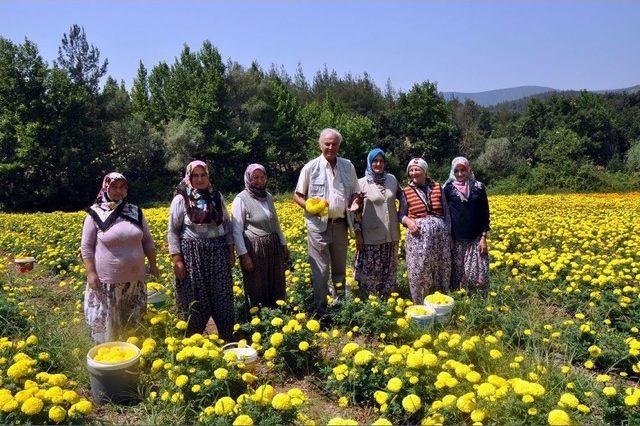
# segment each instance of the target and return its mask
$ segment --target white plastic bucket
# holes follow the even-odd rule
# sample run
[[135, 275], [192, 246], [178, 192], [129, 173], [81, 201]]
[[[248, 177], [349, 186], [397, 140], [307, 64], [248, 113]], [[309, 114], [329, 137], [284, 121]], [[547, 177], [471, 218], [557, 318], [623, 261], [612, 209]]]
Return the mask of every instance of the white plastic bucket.
[[[413, 322], [414, 322], [421, 328], [425, 328], [434, 321], [436, 314], [435, 310], [429, 306], [421, 305], [414, 305], [405, 309], [405, 314], [409, 316]], [[420, 314], [415, 312], [416, 308], [425, 308], [428, 312], [425, 314]]]
[[35, 257], [25, 257], [23, 258], [15, 258], [14, 261], [20, 273], [25, 273], [32, 270], [34, 266], [35, 261]]
[[[97, 345], [90, 349], [87, 355], [87, 368], [90, 375], [91, 391], [94, 402], [101, 404], [109, 402], [123, 404], [133, 403], [137, 402], [139, 398], [138, 387], [140, 371], [139, 370], [139, 361], [141, 353], [138, 347], [132, 344], [125, 342], [109, 342]], [[134, 357], [126, 361], [119, 363], [107, 364], [96, 361], [92, 358], [97, 354], [99, 348], [120, 347], [133, 349], [136, 353]]]
[[226, 344], [222, 347], [223, 353], [233, 353], [237, 356], [238, 361], [243, 363], [250, 368], [254, 368], [258, 358], [258, 354], [256, 350], [251, 346], [239, 347], [239, 344], [236, 342], [233, 342]]
[[431, 308], [435, 311], [437, 317], [443, 316], [451, 313], [452, 310], [455, 305], [455, 301], [452, 297], [450, 302], [446, 304], [434, 304], [429, 302], [425, 296], [424, 305]]

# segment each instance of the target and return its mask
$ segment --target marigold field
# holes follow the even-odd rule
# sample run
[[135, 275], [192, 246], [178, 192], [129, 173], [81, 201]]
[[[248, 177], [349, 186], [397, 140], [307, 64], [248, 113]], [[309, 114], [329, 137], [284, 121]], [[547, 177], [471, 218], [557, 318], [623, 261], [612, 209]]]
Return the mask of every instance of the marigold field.
[[[215, 334], [183, 338], [184, 321], [178, 321], [172, 301], [160, 308], [149, 307], [144, 326], [128, 339], [142, 349], [141, 403], [132, 407], [95, 406], [90, 399], [85, 353], [92, 347], [81, 310], [85, 275], [78, 255], [83, 213], [0, 214], [0, 250], [4, 255], [0, 270], [0, 423], [106, 423], [305, 424], [569, 424], [640, 423], [640, 308], [640, 194], [491, 196], [492, 228], [489, 237], [492, 288], [486, 297], [458, 292], [452, 295], [457, 302], [450, 320], [420, 330], [404, 313], [409, 301], [403, 258], [399, 269], [399, 294], [387, 300], [363, 296], [350, 278], [344, 285], [353, 287], [353, 297], [343, 298], [332, 307], [333, 328], [323, 329], [309, 314], [312, 301], [305, 229], [300, 209], [288, 200], [276, 204], [294, 261], [287, 275], [288, 297], [275, 309], [245, 312], [238, 265], [234, 269], [238, 335], [260, 352], [258, 366], [245, 365], [222, 353], [222, 343]], [[159, 252], [160, 279], [149, 286], [172, 294], [172, 271], [166, 248], [167, 207], [144, 210]], [[19, 255], [37, 258], [35, 271], [18, 275], [10, 260]]]

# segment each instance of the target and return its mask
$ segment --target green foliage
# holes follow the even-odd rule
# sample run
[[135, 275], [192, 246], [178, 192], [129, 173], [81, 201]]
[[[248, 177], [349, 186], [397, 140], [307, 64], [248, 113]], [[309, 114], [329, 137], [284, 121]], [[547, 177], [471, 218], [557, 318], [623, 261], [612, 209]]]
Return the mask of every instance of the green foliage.
[[[290, 192], [305, 161], [319, 155], [317, 140], [322, 128], [335, 127], [345, 136], [340, 155], [351, 160], [361, 176], [369, 149], [380, 146], [389, 156], [389, 170], [403, 180], [405, 164], [412, 156], [425, 156], [431, 167], [431, 176], [445, 179], [451, 159], [460, 154], [472, 159], [478, 176], [495, 192], [538, 192], [582, 190], [627, 190], [638, 188], [640, 165], [640, 133], [640, 94], [555, 93], [527, 100], [519, 107], [483, 108], [472, 102], [445, 101], [431, 81], [415, 84], [408, 92], [396, 91], [388, 81], [383, 93], [367, 73], [341, 76], [324, 66], [309, 84], [300, 66], [293, 77], [274, 65], [266, 72], [255, 62], [246, 68], [235, 62], [223, 63], [221, 54], [208, 40], [196, 51], [185, 45], [172, 64], [161, 62], [149, 67], [140, 62], [131, 90], [109, 76], [101, 89], [98, 82], [106, 75], [108, 61], [101, 59], [99, 49], [90, 44], [83, 28], [74, 24], [62, 39], [57, 60], [51, 67], [42, 59], [35, 44], [27, 40], [20, 45], [0, 37], [0, 184], [6, 189], [0, 195], [0, 210], [36, 210], [77, 209], [90, 203], [103, 174], [114, 169], [129, 177], [135, 202], [166, 200], [186, 163], [197, 157], [211, 163], [216, 187], [233, 194], [243, 187], [238, 175], [249, 163], [261, 163], [268, 169], [271, 192]], [[145, 185], [145, 191], [136, 191], [137, 185]]]

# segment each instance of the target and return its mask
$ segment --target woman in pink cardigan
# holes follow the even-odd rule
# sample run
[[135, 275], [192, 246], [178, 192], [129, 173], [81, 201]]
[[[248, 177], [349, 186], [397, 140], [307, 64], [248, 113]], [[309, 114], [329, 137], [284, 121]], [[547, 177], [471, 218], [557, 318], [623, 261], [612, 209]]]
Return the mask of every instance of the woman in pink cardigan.
[[87, 210], [88, 214], [85, 219], [82, 232], [81, 253], [87, 275], [87, 284], [84, 301], [84, 311], [91, 337], [98, 343], [127, 338], [126, 333], [140, 323], [146, 310], [145, 256], [149, 259], [150, 273], [157, 277], [159, 273], [156, 263], [154, 244], [147, 224], [139, 207], [127, 202], [128, 185], [125, 177], [118, 173], [110, 173], [104, 177], [103, 184], [94, 204]]

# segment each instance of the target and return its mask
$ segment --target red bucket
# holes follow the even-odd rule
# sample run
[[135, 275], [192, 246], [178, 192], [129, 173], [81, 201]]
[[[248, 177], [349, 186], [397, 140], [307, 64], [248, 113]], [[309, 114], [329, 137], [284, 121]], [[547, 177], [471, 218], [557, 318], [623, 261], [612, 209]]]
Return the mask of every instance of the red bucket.
[[25, 273], [30, 271], [34, 268], [35, 258], [31, 257], [26, 257], [24, 258], [18, 258], [14, 259], [14, 263], [15, 263], [20, 273]]

